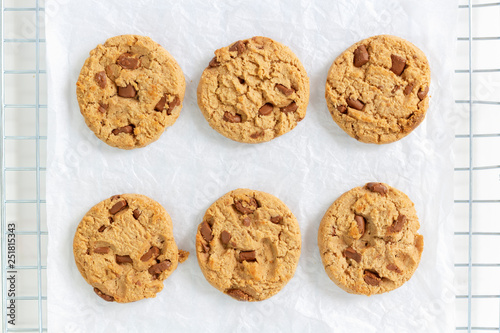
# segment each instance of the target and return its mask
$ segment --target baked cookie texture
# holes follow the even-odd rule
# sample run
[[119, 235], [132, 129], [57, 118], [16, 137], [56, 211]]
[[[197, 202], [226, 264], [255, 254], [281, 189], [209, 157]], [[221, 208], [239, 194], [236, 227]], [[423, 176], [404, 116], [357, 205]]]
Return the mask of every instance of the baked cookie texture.
[[207, 281], [213, 286], [228, 295], [240, 301], [259, 301], [264, 300], [278, 293], [293, 276], [299, 260], [301, 249], [301, 237], [298, 222], [286, 205], [277, 198], [267, 193], [246, 189], [238, 189], [225, 194], [210, 206], [198, 228], [196, 236], [196, 251], [199, 265]]
[[335, 201], [327, 211], [320, 224], [318, 235], [318, 242], [321, 258], [326, 271], [331, 280], [341, 288], [350, 293], [367, 295], [378, 294], [390, 291], [399, 287], [409, 280], [418, 267], [423, 249], [423, 236], [417, 233], [420, 226], [413, 202], [404, 193], [383, 183], [369, 183], [362, 187], [357, 187], [345, 193]]
[[168, 214], [160, 204], [144, 195], [134, 194], [121, 194], [102, 201], [89, 210], [78, 225], [74, 238], [73, 245], [74, 258], [77, 266], [84, 279], [94, 288], [94, 292], [106, 301], [115, 301], [121, 303], [131, 302], [147, 298], [155, 297], [163, 288], [163, 282], [176, 268], [179, 262], [185, 261], [190, 253], [178, 249], [173, 236], [172, 223]]
[[77, 97], [81, 111], [86, 123], [99, 139], [111, 146], [126, 149], [143, 147], [158, 139], [168, 126], [174, 124], [180, 113], [185, 91], [185, 81], [183, 73], [176, 61], [165, 49], [148, 37], [135, 35], [122, 35], [110, 38], [102, 45], [98, 45], [95, 49], [91, 51], [81, 70], [77, 84]]
[[269, 141], [293, 129], [306, 116], [306, 110], [309, 99], [309, 81], [306, 71], [298, 59], [289, 48], [271, 39], [264, 37], [254, 37], [249, 39], [241, 40], [215, 51], [215, 56], [203, 73], [198, 86], [197, 95], [199, 107], [211, 127], [223, 135], [233, 140], [245, 143], [257, 143]]
[[431, 76], [429, 64], [424, 53], [410, 42], [398, 37], [387, 35], [380, 35], [368, 38], [351, 46], [334, 61], [329, 70], [327, 79], [325, 96], [328, 108], [334, 121], [347, 133], [352, 137], [362, 142], [381, 144], [389, 143], [399, 140], [407, 135], [412, 131], [424, 120], [429, 102], [428, 94]]

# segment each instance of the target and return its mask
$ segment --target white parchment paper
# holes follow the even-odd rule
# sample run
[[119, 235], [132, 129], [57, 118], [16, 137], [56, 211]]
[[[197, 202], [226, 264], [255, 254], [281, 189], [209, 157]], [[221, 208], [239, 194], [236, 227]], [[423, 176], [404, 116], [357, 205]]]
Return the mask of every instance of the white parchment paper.
[[[407, 0], [362, 1], [358, 0], [313, 1], [220, 1], [84, 0], [80, 1], [46, 0], [46, 16], [49, 110], [47, 205], [49, 235], [48, 256], [48, 332], [445, 332], [454, 332], [454, 308], [452, 240], [453, 223], [451, 219], [453, 175], [452, 154], [453, 130], [448, 120], [453, 111], [451, 88], [457, 1]], [[187, 85], [184, 107], [178, 120], [159, 140], [145, 148], [127, 151], [110, 147], [98, 140], [85, 124], [76, 100], [75, 85], [80, 70], [90, 50], [110, 37], [121, 34], [139, 34], [149, 36], [166, 48], [176, 59], [185, 73]], [[320, 221], [327, 208], [344, 192], [369, 181], [383, 181], [405, 192], [415, 203], [425, 241], [425, 247], [419, 268], [409, 282], [393, 292], [369, 297], [347, 294], [331, 282], [324, 271], [317, 247], [317, 232]], [[199, 269], [195, 253], [195, 233], [206, 209], [224, 193], [239, 187], [257, 189], [273, 194], [285, 202], [299, 220], [303, 242], [302, 254], [295, 276], [279, 294], [266, 301], [255, 303], [237, 302], [210, 286]], [[293, 131], [268, 143], [251, 145], [234, 142], [212, 130], [197, 107], [196, 89], [200, 76], [216, 49], [255, 35], [268, 36], [290, 47], [302, 62], [310, 78], [311, 97], [306, 117]], [[360, 143], [346, 135], [331, 119], [324, 98], [324, 89], [328, 67], [342, 51], [357, 41], [376, 34], [392, 34], [410, 40], [427, 54], [432, 70], [431, 99], [427, 118], [412, 134], [399, 142], [380, 146]], [[190, 251], [192, 256], [166, 280], [164, 290], [155, 298], [128, 304], [106, 303], [96, 296], [77, 270], [72, 253], [72, 239], [79, 221], [94, 204], [112, 195], [127, 192], [143, 193], [160, 202], [172, 216], [175, 237], [179, 248]]]

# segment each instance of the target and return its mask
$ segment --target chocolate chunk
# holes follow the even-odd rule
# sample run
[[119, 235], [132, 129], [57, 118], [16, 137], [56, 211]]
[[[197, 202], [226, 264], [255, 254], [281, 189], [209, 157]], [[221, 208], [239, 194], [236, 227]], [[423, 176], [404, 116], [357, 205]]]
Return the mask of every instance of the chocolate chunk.
[[364, 217], [357, 215], [355, 215], [355, 221], [356, 221], [359, 232], [361, 235], [362, 237], [365, 232], [365, 221]]
[[388, 231], [391, 233], [396, 233], [400, 232], [403, 228], [404, 224], [405, 224], [407, 219], [405, 215], [399, 215], [397, 219], [392, 225], [388, 227]]
[[348, 98], [347, 101], [348, 106], [357, 110], [362, 110], [364, 107], [364, 103], [357, 99]]
[[379, 193], [384, 195], [387, 194], [388, 190], [386, 186], [383, 184], [381, 183], [371, 182], [366, 184], [366, 188], [371, 191], [374, 192]]
[[119, 256], [121, 255], [116, 255], [115, 259], [118, 264], [127, 263], [133, 263], [133, 262], [129, 255]]
[[397, 75], [401, 75], [405, 68], [406, 62], [406, 61], [404, 58], [397, 55], [392, 54], [391, 57], [392, 62], [392, 66], [390, 70]]
[[424, 88], [426, 89], [420, 90], [417, 94], [418, 98], [421, 100], [422, 100], [427, 96], [429, 89], [429, 87]]
[[243, 220], [243, 225], [247, 227], [250, 226], [251, 222], [251, 218], [249, 217], [245, 217]]
[[128, 53], [123, 53], [125, 54], [120, 55], [117, 61], [117, 64], [121, 66], [122, 68], [127, 69], [136, 69], [139, 67], [140, 63], [140, 59], [132, 57], [132, 55]]
[[273, 111], [273, 105], [270, 103], [266, 103], [259, 109], [258, 113], [263, 116], [268, 115]]
[[399, 267], [394, 264], [391, 263], [387, 265], [386, 268], [391, 271], [395, 271], [397, 273], [402, 273], [402, 272], [399, 268]]
[[237, 51], [238, 56], [239, 55], [245, 51], [245, 44], [240, 40], [236, 42], [229, 48], [229, 50], [230, 52]]
[[96, 294], [104, 300], [109, 302], [113, 302], [114, 301], [114, 297], [105, 294], [101, 292], [98, 288], [94, 287], [94, 289], [93, 289]]
[[172, 102], [169, 103], [169, 108], [167, 110], [167, 115], [171, 115], [171, 113], [176, 106], [180, 105], [180, 100], [176, 95]]
[[203, 243], [202, 242], [202, 246], [204, 253], [208, 253], [210, 248], [209, 247], [207, 244]]
[[118, 93], [117, 91], [118, 96], [125, 98], [135, 98], [137, 93], [137, 92], [134, 87], [130, 84], [126, 85], [128, 86], [122, 87], [118, 87]]
[[353, 249], [352, 247], [347, 247], [342, 253], [344, 257], [352, 259], [359, 263], [361, 260], [361, 254], [360, 254]]
[[229, 112], [226, 111], [224, 114], [223, 119], [228, 122], [233, 123], [240, 123], [242, 120], [241, 116], [237, 114], [233, 115]]
[[369, 60], [369, 55], [365, 45], [359, 45], [354, 52], [354, 58], [353, 63], [355, 67], [360, 67], [367, 63]]
[[298, 105], [294, 101], [287, 106], [282, 108], [281, 109], [280, 111], [285, 113], [292, 112], [296, 111], [298, 109]]
[[379, 286], [381, 281], [381, 279], [378, 273], [367, 270], [365, 270], [364, 273], [364, 280], [368, 285], [375, 286]]
[[243, 201], [235, 201], [235, 207], [240, 213], [245, 214], [250, 214], [254, 212], [257, 208], [258, 207], [257, 204], [256, 200], [254, 198], [250, 198], [249, 202], [245, 204], [247, 205], [247, 207], [243, 206]]
[[105, 70], [100, 72], [96, 73], [94, 78], [97, 84], [98, 84], [100, 88], [104, 89], [106, 87], [107, 79]]
[[282, 222], [283, 221], [283, 217], [278, 215], [278, 216], [271, 217], [270, 221], [275, 224], [278, 224]]
[[101, 254], [105, 254], [109, 253], [110, 249], [109, 247], [98, 247], [94, 249], [94, 253]]
[[347, 114], [347, 107], [345, 105], [341, 105], [337, 107], [337, 109], [340, 113], [345, 114]]
[[213, 239], [212, 230], [209, 224], [205, 221], [204, 221], [201, 226], [200, 231], [201, 234], [204, 239], [208, 242], [209, 242]]
[[160, 249], [158, 247], [154, 246], [153, 246], [139, 259], [144, 262], [148, 261], [152, 258], [156, 258], [160, 253]]
[[139, 217], [140, 217], [141, 213], [142, 212], [137, 209], [136, 208], [133, 212], [133, 216], [137, 221]]
[[159, 111], [159, 112], [163, 111], [164, 108], [166, 103], [166, 95], [164, 95], [155, 106], [154, 109], [155, 111]]
[[108, 105], [101, 102], [99, 102], [99, 104], [98, 111], [102, 113], [106, 113], [107, 109], [108, 109]]
[[403, 92], [405, 96], [406, 95], [409, 95], [412, 91], [414, 87], [415, 83], [413, 82], [409, 83], [408, 83]]
[[239, 301], [249, 301], [252, 299], [250, 295], [246, 294], [246, 293], [239, 289], [229, 289], [224, 292], [228, 295]]
[[125, 126], [112, 130], [112, 134], [117, 135], [121, 133], [125, 133], [128, 134], [133, 133], [134, 127], [136, 126], [132, 125], [129, 125]]
[[113, 205], [111, 209], [109, 209], [109, 213], [114, 215], [115, 214], [124, 209], [128, 206], [128, 204], [126, 200], [121, 200], [119, 201]]
[[252, 251], [241, 251], [239, 255], [239, 260], [240, 262], [245, 261], [256, 261], [256, 253], [253, 249]]
[[168, 260], [166, 260], [151, 266], [148, 270], [148, 271], [151, 275], [155, 275], [157, 276], [163, 272], [164, 271], [171, 267], [171, 262]]
[[103, 232], [106, 228], [105, 224], [104, 226], [103, 224], [98, 230], [98, 232]]
[[217, 61], [217, 57], [215, 56], [209, 63], [209, 67], [216, 67], [220, 65], [221, 64]]
[[286, 96], [288, 96], [292, 95], [295, 91], [295, 90], [291, 88], [287, 88], [287, 87], [281, 84], [276, 84], [276, 86], [275, 87], [282, 93]]
[[256, 139], [261, 136], [265, 134], [264, 133], [263, 131], [258, 131], [260, 132], [256, 132], [250, 135], [251, 138]]
[[227, 245], [229, 242], [231, 238], [231, 234], [228, 232], [224, 230], [221, 234], [220, 239], [222, 243], [222, 244]]

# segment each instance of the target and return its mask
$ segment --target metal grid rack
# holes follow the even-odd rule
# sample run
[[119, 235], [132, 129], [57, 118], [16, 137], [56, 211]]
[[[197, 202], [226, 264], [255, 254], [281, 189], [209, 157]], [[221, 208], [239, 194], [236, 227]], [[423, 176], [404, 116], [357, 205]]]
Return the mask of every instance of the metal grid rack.
[[[0, 117], [1, 171], [2, 303], [2, 332], [46, 332], [46, 258], [45, 193], [46, 103], [44, 57], [45, 42], [43, 29], [45, 10], [43, 0], [1, 0], [1, 41], [0, 45], [1, 67], [1, 104]], [[494, 24], [500, 19], [500, 2], [463, 0], [459, 4], [459, 35], [457, 43], [458, 56], [455, 87], [456, 95], [457, 132], [455, 146], [456, 161], [455, 176], [455, 215], [456, 281], [455, 285], [457, 330], [461, 332], [500, 331], [500, 222], [497, 217], [500, 210], [500, 101], [491, 101], [495, 89], [499, 91], [495, 75], [500, 72], [500, 64], [492, 65], [479, 61], [484, 54], [496, 49], [496, 58], [500, 58], [500, 32], [493, 31], [496, 35], [481, 34], [482, 28], [475, 25], [485, 12], [496, 14]], [[9, 222], [16, 225], [16, 266], [12, 269], [8, 267], [6, 242]], [[6, 279], [10, 270], [17, 271], [16, 297], [9, 297]], [[12, 298], [16, 301], [16, 326], [9, 325], [6, 319], [6, 307]], [[483, 191], [492, 184], [493, 190]]]

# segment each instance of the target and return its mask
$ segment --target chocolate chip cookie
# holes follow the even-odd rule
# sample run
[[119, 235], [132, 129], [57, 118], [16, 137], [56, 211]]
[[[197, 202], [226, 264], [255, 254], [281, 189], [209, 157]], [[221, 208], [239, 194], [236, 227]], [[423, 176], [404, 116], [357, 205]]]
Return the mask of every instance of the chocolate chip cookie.
[[136, 301], [145, 298], [155, 297], [163, 288], [163, 282], [176, 268], [178, 264], [186, 259], [189, 253], [178, 249], [173, 236], [172, 223], [168, 214], [160, 204], [144, 195], [134, 194], [123, 194], [114, 196], [99, 203], [89, 210], [80, 223], [74, 236], [73, 249], [76, 264], [84, 279], [93, 287], [96, 294], [105, 300], [123, 303]]
[[423, 249], [423, 236], [417, 233], [420, 226], [413, 202], [402, 192], [383, 183], [369, 183], [362, 187], [357, 187], [345, 193], [333, 203], [324, 216], [319, 227], [318, 238], [318, 244], [324, 267], [330, 279], [343, 289], [350, 293], [367, 295], [378, 294], [390, 291], [399, 287], [409, 280], [418, 267]]
[[254, 37], [246, 40], [240, 40], [228, 46], [215, 51], [215, 56], [204, 71], [198, 86], [198, 105], [211, 127], [223, 135], [233, 140], [246, 143], [258, 143], [271, 140], [291, 130], [305, 117], [309, 96], [309, 81], [306, 71], [298, 59], [289, 48], [271, 39], [264, 37]]
[[210, 206], [198, 228], [196, 236], [196, 249], [199, 265], [207, 281], [216, 288], [228, 295], [240, 301], [258, 301], [266, 299], [278, 293], [293, 276], [298, 262], [301, 250], [301, 237], [298, 222], [286, 205], [277, 198], [267, 193], [246, 189], [238, 189], [225, 194]]
[[148, 37], [135, 35], [123, 35], [108, 39], [103, 45], [99, 45], [90, 52], [90, 56], [82, 67], [77, 84], [77, 96], [81, 112], [87, 124], [97, 137], [109, 145], [124, 149], [130, 149], [143, 147], [158, 139], [168, 126], [173, 125], [180, 113], [185, 91], [185, 80], [181, 69], [173, 57], [162, 47]]
[[429, 104], [430, 68], [425, 54], [410, 42], [398, 37], [386, 35], [380, 35], [368, 38], [351, 46], [334, 61], [329, 71], [326, 84], [326, 97], [328, 108], [334, 121], [346, 132], [352, 137], [362, 142], [369, 143], [384, 144], [399, 140], [407, 135], [412, 131], [423, 121]]

